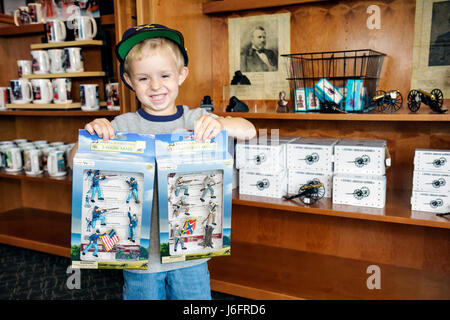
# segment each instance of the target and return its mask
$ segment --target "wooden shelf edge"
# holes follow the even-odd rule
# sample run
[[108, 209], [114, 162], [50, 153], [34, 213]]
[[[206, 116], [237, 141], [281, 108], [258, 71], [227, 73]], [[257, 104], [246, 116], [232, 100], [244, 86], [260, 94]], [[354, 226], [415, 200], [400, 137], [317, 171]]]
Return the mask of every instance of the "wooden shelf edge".
[[56, 255], [65, 257], [70, 258], [70, 248], [63, 247], [48, 243], [45, 243], [28, 239], [25, 239], [17, 237], [0, 234], [0, 243], [37, 251]]
[[97, 111], [68, 110], [33, 110], [26, 109], [22, 110], [10, 110], [0, 111], [0, 116], [97, 116], [95, 117], [102, 116], [116, 116], [120, 114], [120, 111], [112, 111], [104, 109], [101, 109]]
[[328, 0], [277, 0], [255, 1], [248, 1], [244, 2], [239, 0], [222, 0], [218, 1], [212, 1], [204, 2], [202, 6], [203, 14], [210, 14], [230, 12], [248, 10], [255, 9], [259, 9], [283, 6], [301, 4], [322, 2]]
[[81, 72], [59, 73], [55, 73], [39, 74], [23, 75], [23, 78], [27, 79], [31, 79], [52, 78], [71, 78], [92, 77], [101, 77], [105, 76], [105, 72], [103, 71], [83, 71], [85, 72]]
[[[288, 201], [284, 204], [282, 199], [274, 199], [263, 197], [239, 195], [238, 189], [233, 189], [233, 205], [251, 206], [261, 208], [268, 208], [277, 210], [294, 212], [299, 213], [322, 215], [345, 218], [357, 219], [370, 221], [394, 223], [417, 226], [450, 229], [450, 218], [438, 218], [434, 213], [428, 212], [423, 212], [433, 218], [429, 220], [398, 216], [386, 215], [385, 210], [389, 210], [394, 211], [399, 209], [399, 207], [386, 208], [382, 209], [344, 205], [336, 205], [334, 208], [330, 198], [325, 198], [320, 201], [328, 201], [325, 205], [318, 203], [319, 206], [308, 206], [292, 201]], [[404, 197], [407, 191], [397, 191]], [[402, 209], [407, 211], [414, 212], [409, 209]], [[389, 203], [387, 199], [387, 204]], [[362, 212], [364, 210], [367, 212]]]
[[45, 32], [44, 28], [44, 24], [26, 24], [28, 25], [17, 26], [13, 25], [15, 26], [0, 27], [0, 36], [6, 37], [15, 36], [24, 36], [36, 34], [44, 34]]
[[47, 172], [35, 176], [27, 175], [22, 171], [15, 173], [11, 173], [7, 172], [2, 169], [1, 171], [0, 169], [0, 178], [5, 178], [23, 180], [42, 182], [48, 182], [66, 184], [72, 184], [72, 174], [70, 170], [67, 175], [59, 177], [55, 177], [49, 176]]
[[59, 42], [41, 43], [31, 44], [30, 47], [32, 49], [40, 49], [57, 48], [61, 48], [79, 46], [99, 46], [103, 45], [103, 41], [99, 40], [80, 40], [78, 41], [65, 41]]
[[214, 291], [220, 292], [246, 298], [257, 300], [306, 300], [306, 299], [285, 294], [247, 286], [235, 283], [227, 282], [211, 278], [211, 289]]

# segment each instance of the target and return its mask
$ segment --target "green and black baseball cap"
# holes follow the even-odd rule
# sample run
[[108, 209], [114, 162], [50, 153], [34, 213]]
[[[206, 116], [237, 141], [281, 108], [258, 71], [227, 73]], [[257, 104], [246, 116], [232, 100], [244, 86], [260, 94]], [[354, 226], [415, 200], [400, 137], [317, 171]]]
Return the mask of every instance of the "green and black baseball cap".
[[182, 34], [178, 31], [159, 24], [146, 24], [133, 27], [126, 30], [122, 37], [122, 40], [117, 44], [115, 49], [116, 55], [120, 63], [120, 75], [122, 80], [126, 86], [132, 89], [126, 82], [123, 76], [124, 72], [124, 65], [125, 59], [130, 50], [137, 44], [149, 38], [165, 38], [171, 40], [177, 44], [184, 58], [184, 65], [188, 66], [188, 58], [187, 51], [184, 45], [184, 39]]

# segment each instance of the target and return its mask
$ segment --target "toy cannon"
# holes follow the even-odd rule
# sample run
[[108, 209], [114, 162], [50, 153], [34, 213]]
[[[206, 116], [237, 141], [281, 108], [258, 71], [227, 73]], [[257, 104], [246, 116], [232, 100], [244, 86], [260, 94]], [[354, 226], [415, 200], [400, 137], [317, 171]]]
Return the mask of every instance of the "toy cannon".
[[430, 107], [432, 111], [439, 113], [444, 113], [448, 111], [447, 109], [443, 110], [442, 108], [443, 102], [443, 92], [439, 89], [434, 89], [429, 93], [422, 90], [411, 90], [408, 95], [407, 102], [408, 100], [408, 107], [410, 111], [414, 113], [418, 111], [422, 102]]
[[369, 109], [374, 110], [378, 112], [382, 112], [386, 111], [392, 113], [397, 112], [402, 106], [403, 102], [403, 98], [401, 94], [398, 90], [393, 90], [386, 92], [382, 90], [377, 90], [374, 96], [370, 98], [369, 103]]
[[297, 194], [292, 196], [283, 196], [283, 198], [287, 200], [291, 200], [297, 198], [299, 198], [302, 203], [309, 205], [316, 203], [319, 200], [325, 195], [325, 189], [323, 184], [318, 179], [314, 179], [305, 184], [300, 186]]

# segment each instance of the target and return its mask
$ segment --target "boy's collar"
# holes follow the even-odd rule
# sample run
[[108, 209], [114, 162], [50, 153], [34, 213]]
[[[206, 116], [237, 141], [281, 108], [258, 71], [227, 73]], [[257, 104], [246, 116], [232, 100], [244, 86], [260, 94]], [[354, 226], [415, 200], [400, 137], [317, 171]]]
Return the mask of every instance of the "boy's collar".
[[149, 121], [158, 122], [166, 122], [173, 121], [183, 116], [184, 111], [183, 106], [179, 105], [177, 105], [177, 111], [175, 114], [171, 115], [163, 116], [153, 115], [148, 113], [142, 108], [138, 109], [138, 114], [145, 119]]

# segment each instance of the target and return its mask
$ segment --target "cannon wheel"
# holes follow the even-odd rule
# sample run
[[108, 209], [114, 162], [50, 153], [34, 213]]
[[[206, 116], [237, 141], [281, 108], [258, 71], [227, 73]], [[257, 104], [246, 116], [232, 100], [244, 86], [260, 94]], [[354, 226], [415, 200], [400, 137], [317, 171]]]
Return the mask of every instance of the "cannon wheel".
[[325, 190], [324, 186], [320, 186], [322, 187], [317, 188], [317, 192], [315, 193], [310, 194], [310, 197], [307, 197], [305, 193], [299, 189], [299, 193], [301, 193], [300, 197], [299, 198], [301, 202], [307, 205], [311, 205], [315, 203], [322, 198], [325, 194]]
[[[401, 94], [398, 90], [393, 90], [387, 93], [388, 97], [389, 96], [386, 100], [387, 102], [385, 105], [385, 110], [388, 112], [392, 113], [396, 112], [402, 107], [403, 103], [403, 98]], [[394, 95], [395, 97], [392, 96]]]
[[384, 112], [384, 111], [386, 107], [384, 103], [385, 99], [384, 97], [376, 101], [373, 100], [374, 97], [381, 95], [386, 95], [386, 92], [382, 90], [377, 90], [374, 96], [370, 98], [369, 102], [370, 108], [370, 110], [374, 110], [377, 112]]
[[409, 110], [414, 113], [418, 111], [420, 107], [421, 102], [420, 101], [420, 95], [418, 91], [416, 90], [411, 90], [408, 95], [407, 99], [408, 105]]
[[443, 103], [443, 94], [441, 90], [439, 89], [433, 89], [431, 92], [431, 94], [435, 99], [436, 102], [435, 102], [438, 109], [441, 110]]

